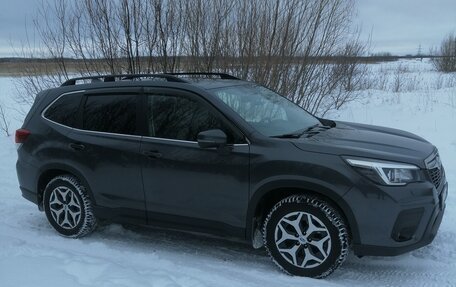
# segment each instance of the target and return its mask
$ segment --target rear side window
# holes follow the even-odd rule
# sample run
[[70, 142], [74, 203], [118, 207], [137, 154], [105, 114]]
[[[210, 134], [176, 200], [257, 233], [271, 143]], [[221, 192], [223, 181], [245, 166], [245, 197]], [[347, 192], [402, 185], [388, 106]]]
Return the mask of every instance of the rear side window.
[[95, 95], [93, 96], [88, 96], [84, 105], [83, 118], [83, 128], [87, 130], [123, 134], [136, 134], [136, 110], [137, 95]]
[[80, 94], [68, 94], [70, 95], [65, 95], [57, 99], [44, 113], [44, 117], [54, 122], [70, 127], [76, 127], [77, 123], [78, 116], [78, 109], [81, 101], [82, 95]]

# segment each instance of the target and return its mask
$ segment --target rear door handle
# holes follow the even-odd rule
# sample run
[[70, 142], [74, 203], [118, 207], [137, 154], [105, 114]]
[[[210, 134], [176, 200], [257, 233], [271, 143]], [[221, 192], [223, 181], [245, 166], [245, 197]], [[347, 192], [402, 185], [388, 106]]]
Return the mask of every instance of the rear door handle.
[[71, 143], [70, 142], [69, 147], [72, 149], [76, 151], [81, 151], [85, 149], [85, 146], [83, 144], [77, 143]]
[[160, 152], [156, 151], [144, 151], [143, 154], [148, 157], [151, 158], [161, 158], [162, 156], [162, 154]]

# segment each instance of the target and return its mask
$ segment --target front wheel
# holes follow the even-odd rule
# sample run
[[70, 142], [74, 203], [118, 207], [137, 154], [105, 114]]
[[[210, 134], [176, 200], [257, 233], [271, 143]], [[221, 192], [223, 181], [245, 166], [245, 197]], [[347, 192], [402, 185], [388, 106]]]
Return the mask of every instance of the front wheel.
[[322, 278], [327, 276], [340, 266], [347, 256], [349, 247], [349, 240], [347, 228], [342, 218], [335, 209], [326, 202], [318, 198], [304, 195], [295, 195], [283, 199], [274, 206], [265, 219], [263, 233], [264, 243], [270, 256], [279, 267], [286, 272], [293, 275], [317, 278]]
[[62, 175], [54, 178], [48, 183], [44, 191], [43, 204], [47, 219], [53, 228], [62, 236], [76, 238], [82, 237], [90, 233], [95, 229], [97, 222], [92, 209], [92, 204], [87, 194], [86, 189], [77, 178], [71, 175]]

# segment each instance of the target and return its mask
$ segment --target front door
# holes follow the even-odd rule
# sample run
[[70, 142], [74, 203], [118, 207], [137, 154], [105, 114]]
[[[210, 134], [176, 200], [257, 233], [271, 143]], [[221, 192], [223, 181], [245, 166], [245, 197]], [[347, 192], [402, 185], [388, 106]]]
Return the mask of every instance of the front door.
[[[241, 133], [232, 126], [219, 112], [197, 95], [171, 89], [150, 90], [145, 94], [145, 103], [147, 111], [147, 136], [142, 138], [141, 151], [144, 156], [142, 171], [149, 223], [164, 222], [213, 232], [236, 235], [242, 235], [244, 226], [248, 199], [249, 174], [249, 147]], [[197, 133], [210, 129], [221, 129], [227, 134], [229, 146], [217, 148], [200, 148], [196, 140]]]

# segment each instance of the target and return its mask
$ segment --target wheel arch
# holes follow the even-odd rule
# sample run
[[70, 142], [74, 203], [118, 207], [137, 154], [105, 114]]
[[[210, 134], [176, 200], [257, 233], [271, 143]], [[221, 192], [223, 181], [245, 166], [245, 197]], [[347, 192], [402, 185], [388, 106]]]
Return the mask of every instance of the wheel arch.
[[262, 224], [269, 210], [280, 200], [292, 195], [299, 194], [308, 194], [317, 196], [327, 201], [335, 208], [336, 208], [347, 223], [352, 242], [356, 244], [360, 241], [358, 225], [355, 217], [349, 205], [340, 194], [323, 185], [310, 182], [290, 180], [272, 182], [256, 190], [250, 200], [247, 212], [246, 233], [246, 238], [249, 243], [253, 240], [254, 233], [259, 224]]
[[43, 196], [44, 190], [49, 182], [51, 180], [57, 176], [65, 174], [69, 174], [75, 176], [85, 187], [90, 200], [95, 204], [94, 197], [90, 188], [90, 186], [84, 176], [78, 170], [71, 166], [65, 164], [59, 163], [52, 163], [44, 166], [39, 170], [38, 177], [36, 181], [37, 199], [39, 209], [43, 211], [43, 204], [42, 206]]

